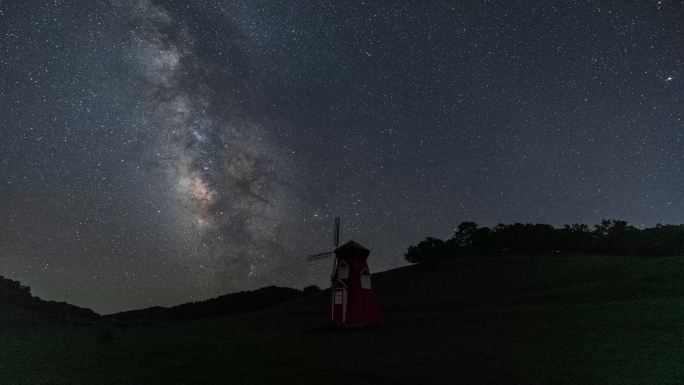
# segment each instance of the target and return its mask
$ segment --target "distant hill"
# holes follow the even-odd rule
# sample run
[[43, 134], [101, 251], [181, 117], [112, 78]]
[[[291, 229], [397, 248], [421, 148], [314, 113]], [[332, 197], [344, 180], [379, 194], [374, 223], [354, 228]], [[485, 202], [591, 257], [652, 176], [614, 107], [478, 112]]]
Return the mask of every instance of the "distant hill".
[[113, 314], [105, 317], [118, 321], [131, 322], [145, 322], [167, 320], [186, 320], [224, 316], [229, 316], [261, 310], [298, 298], [304, 295], [302, 291], [290, 288], [270, 286], [251, 291], [246, 291], [229, 294], [202, 301], [187, 303], [171, 307], [152, 307]]
[[79, 307], [62, 302], [46, 301], [32, 295], [29, 287], [21, 285], [19, 282], [5, 278], [0, 275], [0, 323], [53, 323], [57, 322], [72, 323], [94, 322], [100, 319], [99, 315], [89, 309]]

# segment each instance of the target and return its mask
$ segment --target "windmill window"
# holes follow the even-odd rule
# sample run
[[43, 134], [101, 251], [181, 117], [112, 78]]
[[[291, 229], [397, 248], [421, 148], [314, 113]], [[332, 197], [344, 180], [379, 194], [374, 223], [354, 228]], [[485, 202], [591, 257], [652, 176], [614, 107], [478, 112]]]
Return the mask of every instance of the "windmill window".
[[370, 275], [363, 274], [362, 276], [361, 274], [361, 287], [364, 289], [371, 289], [371, 284]]
[[341, 265], [338, 269], [338, 278], [341, 279], [347, 279], [349, 276], [349, 267], [345, 265]]

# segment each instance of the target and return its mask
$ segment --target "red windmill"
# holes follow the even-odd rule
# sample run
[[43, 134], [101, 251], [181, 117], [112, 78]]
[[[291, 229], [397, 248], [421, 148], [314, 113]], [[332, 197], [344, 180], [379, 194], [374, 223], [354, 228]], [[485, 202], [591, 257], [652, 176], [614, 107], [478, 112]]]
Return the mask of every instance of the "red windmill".
[[333, 325], [347, 327], [376, 325], [383, 322], [384, 318], [376, 295], [371, 285], [371, 275], [367, 263], [370, 251], [354, 241], [350, 241], [339, 247], [339, 236], [340, 218], [335, 216], [334, 250], [309, 256], [307, 260], [312, 261], [324, 259], [334, 256], [333, 269], [331, 276], [331, 304], [328, 318]]

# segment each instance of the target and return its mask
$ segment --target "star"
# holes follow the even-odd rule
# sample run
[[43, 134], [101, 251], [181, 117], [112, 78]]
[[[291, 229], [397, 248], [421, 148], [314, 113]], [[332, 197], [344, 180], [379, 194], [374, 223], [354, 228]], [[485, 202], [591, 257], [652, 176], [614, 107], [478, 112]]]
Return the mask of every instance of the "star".
[[[300, 257], [330, 245], [331, 218], [341, 215], [344, 240], [356, 240], [372, 248], [370, 263], [389, 268], [404, 265], [403, 252], [426, 236], [446, 235], [458, 222], [471, 219], [486, 227], [500, 222], [595, 223], [607, 217], [645, 225], [684, 222], [684, 190], [681, 144], [684, 90], [680, 85], [679, 12], [663, 19], [665, 9], [680, 12], [674, 1], [635, 1], [613, 8], [577, 7], [564, 0], [534, 2], [472, 2], [459, 7], [436, 1], [407, 5], [368, 2], [363, 6], [341, 7], [333, 0], [311, 2], [138, 0], [99, 1], [77, 0], [27, 8], [23, 1], [3, 1], [0, 16], [8, 22], [0, 54], [0, 135], [0, 273], [19, 272], [14, 278], [41, 288], [44, 298], [70, 302], [106, 313], [154, 304], [167, 305], [275, 284], [294, 287], [325, 283], [326, 270], [314, 275]], [[129, 281], [120, 286], [125, 271]]]

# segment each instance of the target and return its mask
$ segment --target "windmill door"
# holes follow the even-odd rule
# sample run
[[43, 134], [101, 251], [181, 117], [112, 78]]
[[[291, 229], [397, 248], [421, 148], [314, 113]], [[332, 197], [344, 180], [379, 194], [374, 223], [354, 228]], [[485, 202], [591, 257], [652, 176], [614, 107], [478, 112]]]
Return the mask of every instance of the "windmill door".
[[346, 321], [347, 290], [344, 288], [333, 288], [332, 311], [331, 318], [334, 323], [340, 324], [344, 324]]

